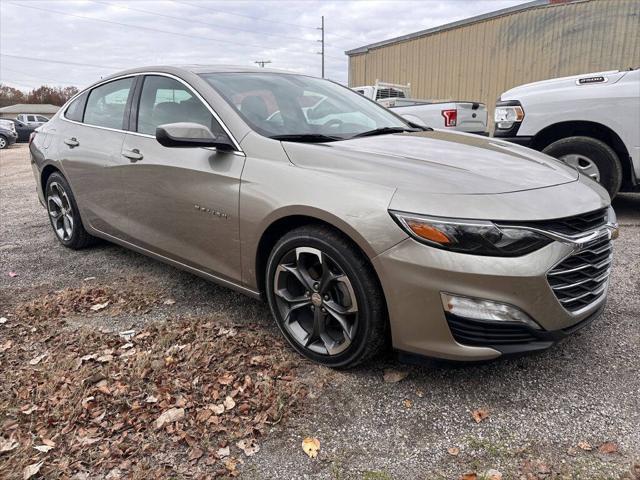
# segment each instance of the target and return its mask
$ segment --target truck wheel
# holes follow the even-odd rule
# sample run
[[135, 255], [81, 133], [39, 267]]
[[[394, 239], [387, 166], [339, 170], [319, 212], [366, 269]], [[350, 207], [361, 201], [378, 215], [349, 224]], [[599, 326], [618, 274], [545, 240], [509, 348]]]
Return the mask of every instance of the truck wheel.
[[618, 156], [605, 142], [589, 137], [575, 136], [558, 140], [544, 148], [543, 152], [560, 160], [575, 168], [581, 173], [600, 183], [608, 192], [611, 198], [615, 197], [620, 188], [622, 180], [622, 168]]

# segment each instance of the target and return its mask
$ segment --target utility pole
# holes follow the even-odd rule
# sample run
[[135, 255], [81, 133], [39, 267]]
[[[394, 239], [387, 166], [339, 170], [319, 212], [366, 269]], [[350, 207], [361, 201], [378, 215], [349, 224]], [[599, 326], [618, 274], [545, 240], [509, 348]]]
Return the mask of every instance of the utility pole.
[[265, 64], [273, 63], [269, 60], [258, 60], [253, 62], [257, 64], [262, 68], [264, 68]]
[[321, 40], [317, 40], [322, 43], [321, 44], [321, 52], [316, 52], [321, 55], [321, 68], [322, 78], [326, 77], [325, 76], [325, 44], [324, 40], [325, 34], [324, 20], [324, 16], [322, 16], [321, 19], [321, 26], [316, 29], [321, 30]]

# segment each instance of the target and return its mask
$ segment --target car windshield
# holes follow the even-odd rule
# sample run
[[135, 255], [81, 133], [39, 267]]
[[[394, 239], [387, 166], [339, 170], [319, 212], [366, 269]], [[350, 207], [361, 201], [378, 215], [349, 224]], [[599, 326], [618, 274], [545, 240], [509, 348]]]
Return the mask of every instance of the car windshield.
[[278, 139], [297, 140], [309, 139], [319, 142], [346, 139], [368, 132], [377, 131], [384, 133], [413, 129], [408, 123], [386, 109], [368, 100], [358, 93], [332, 82], [308, 76], [289, 74], [255, 72], [257, 73], [213, 73], [200, 75], [232, 105], [252, 129], [265, 136]]

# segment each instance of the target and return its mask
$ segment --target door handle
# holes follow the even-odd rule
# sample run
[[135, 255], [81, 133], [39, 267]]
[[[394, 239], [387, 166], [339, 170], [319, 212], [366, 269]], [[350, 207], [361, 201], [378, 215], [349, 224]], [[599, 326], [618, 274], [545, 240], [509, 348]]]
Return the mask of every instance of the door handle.
[[73, 138], [68, 138], [64, 140], [64, 143], [70, 147], [71, 148], [73, 148], [79, 146], [79, 143], [75, 137], [71, 137]]
[[143, 154], [137, 149], [134, 149], [130, 150], [124, 150], [122, 153], [123, 156], [130, 159], [133, 162], [135, 162], [143, 159]]

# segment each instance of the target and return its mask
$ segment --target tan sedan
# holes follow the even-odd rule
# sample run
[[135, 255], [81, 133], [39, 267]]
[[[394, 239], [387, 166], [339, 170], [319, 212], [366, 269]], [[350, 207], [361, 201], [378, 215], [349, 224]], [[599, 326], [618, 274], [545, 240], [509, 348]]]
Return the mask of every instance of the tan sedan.
[[458, 360], [483, 360], [545, 348], [599, 316], [605, 304], [616, 223], [606, 190], [574, 170], [541, 153], [498, 140], [419, 127], [343, 86], [313, 77], [263, 69], [199, 66], [190, 68], [160, 67], [133, 69], [100, 81], [77, 95], [31, 137], [30, 150], [40, 201], [46, 206], [56, 238], [67, 248], [84, 248], [101, 237], [269, 302], [275, 320], [292, 347], [312, 360], [334, 367], [351, 367], [391, 345], [399, 352]]

